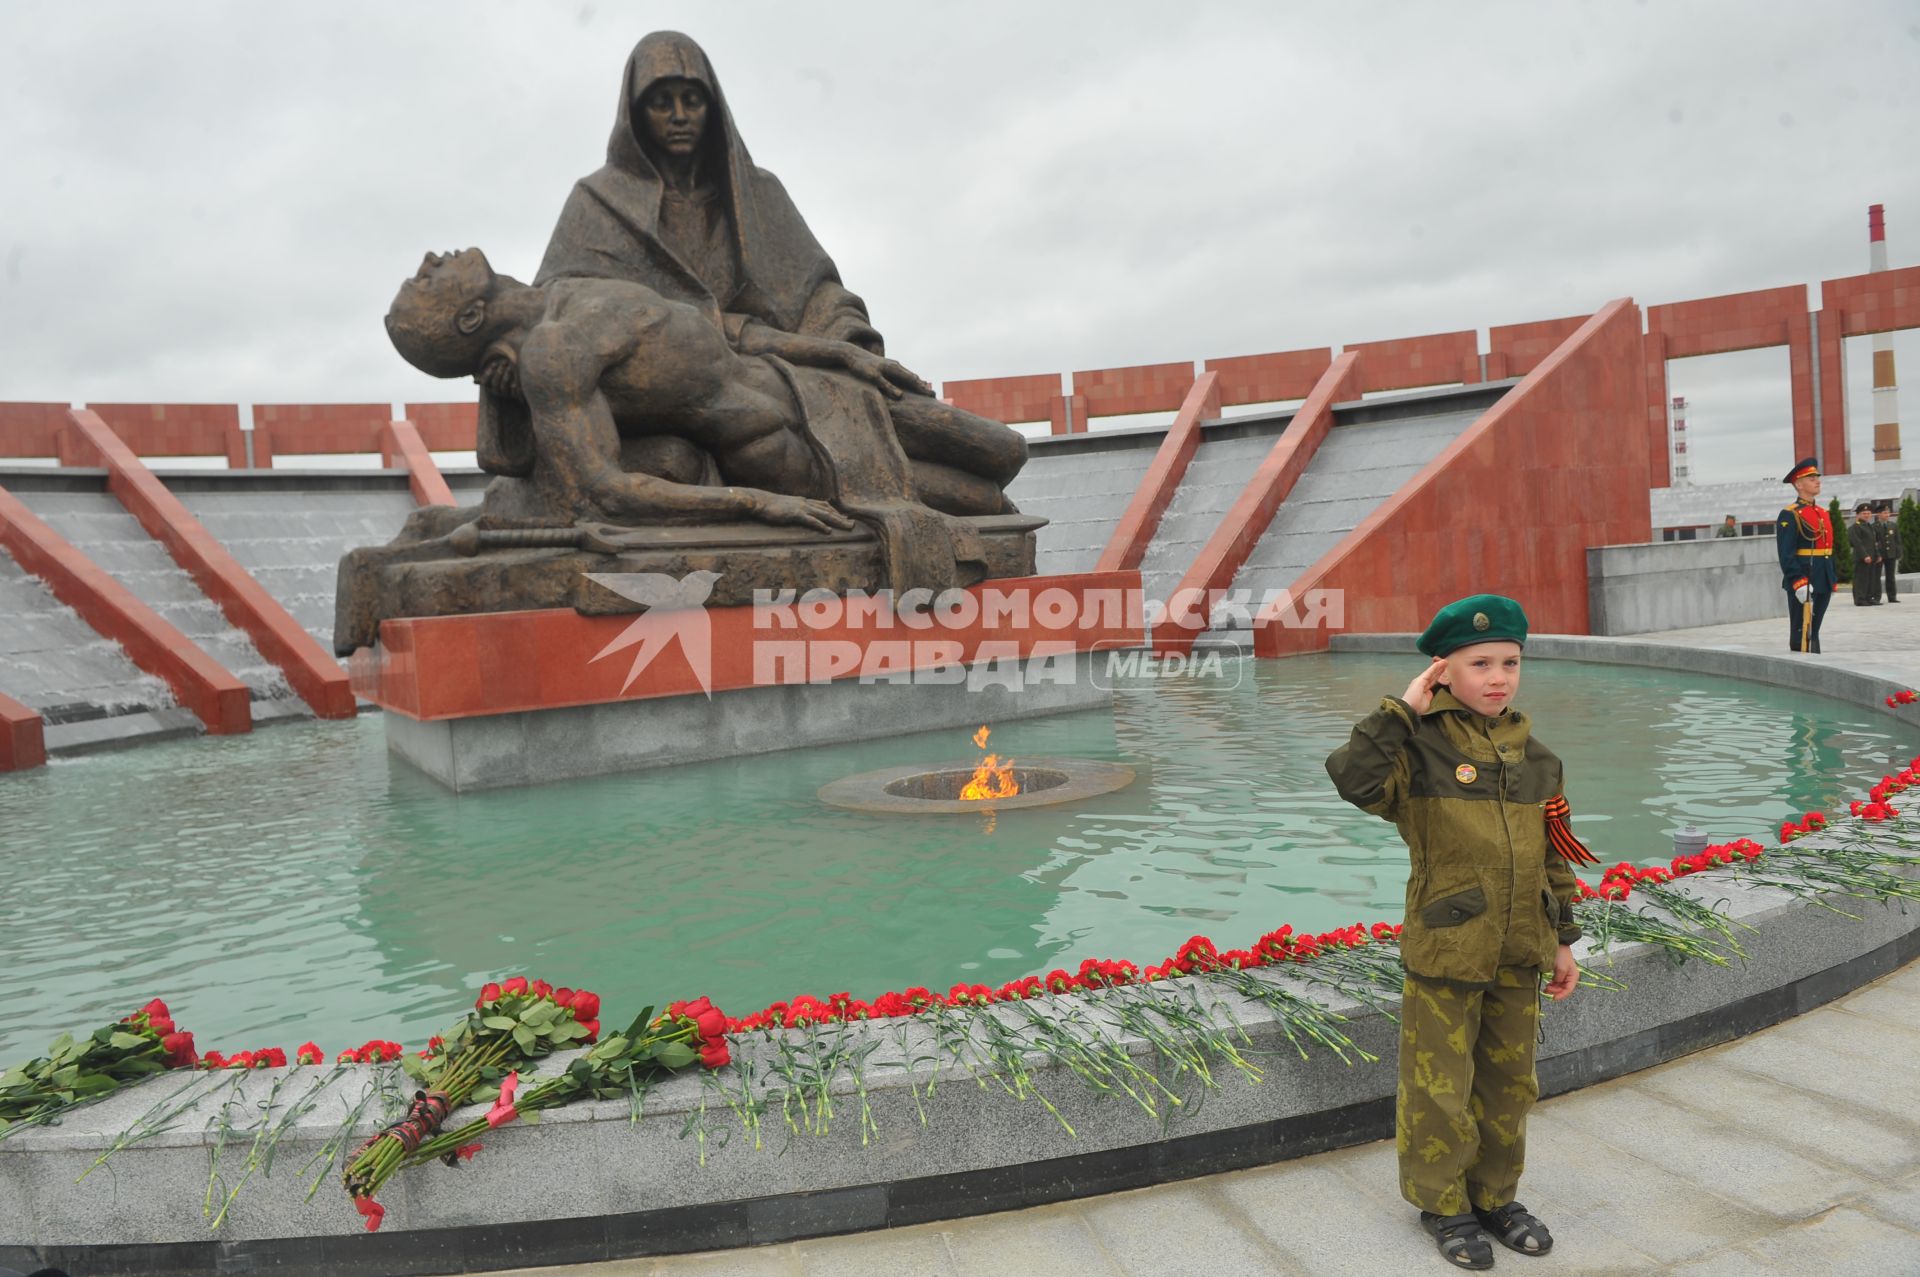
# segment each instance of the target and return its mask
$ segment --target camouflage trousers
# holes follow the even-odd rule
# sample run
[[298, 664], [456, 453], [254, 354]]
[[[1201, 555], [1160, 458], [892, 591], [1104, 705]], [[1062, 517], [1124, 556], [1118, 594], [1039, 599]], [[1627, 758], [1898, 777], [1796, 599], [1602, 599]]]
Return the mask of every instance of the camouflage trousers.
[[1471, 1208], [1489, 1209], [1514, 1201], [1524, 1162], [1526, 1118], [1539, 1093], [1534, 1066], [1539, 1017], [1539, 973], [1531, 967], [1499, 967], [1493, 989], [1465, 990], [1409, 977], [1404, 982], [1396, 1114], [1396, 1142], [1403, 1197], [1418, 1208], [1442, 1215], [1464, 1214]]

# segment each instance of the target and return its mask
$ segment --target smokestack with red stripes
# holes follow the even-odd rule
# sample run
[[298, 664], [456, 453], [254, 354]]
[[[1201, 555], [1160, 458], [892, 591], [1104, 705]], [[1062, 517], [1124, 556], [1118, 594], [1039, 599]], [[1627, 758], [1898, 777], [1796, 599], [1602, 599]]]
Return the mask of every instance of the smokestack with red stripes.
[[[1876, 470], [1901, 469], [1901, 461], [1893, 339], [1891, 333], [1883, 332], [1873, 336], [1874, 461]], [[1883, 205], [1875, 204], [1869, 207], [1870, 272], [1877, 273], [1888, 269]]]

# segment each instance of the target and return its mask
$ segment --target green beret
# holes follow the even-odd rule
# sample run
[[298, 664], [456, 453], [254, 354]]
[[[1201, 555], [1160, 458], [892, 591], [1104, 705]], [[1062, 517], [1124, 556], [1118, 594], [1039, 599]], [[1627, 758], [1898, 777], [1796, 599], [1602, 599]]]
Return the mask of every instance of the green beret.
[[1417, 642], [1418, 651], [1431, 657], [1441, 657], [1463, 647], [1482, 642], [1509, 641], [1525, 646], [1529, 624], [1521, 606], [1511, 598], [1490, 594], [1480, 594], [1461, 599], [1441, 608]]

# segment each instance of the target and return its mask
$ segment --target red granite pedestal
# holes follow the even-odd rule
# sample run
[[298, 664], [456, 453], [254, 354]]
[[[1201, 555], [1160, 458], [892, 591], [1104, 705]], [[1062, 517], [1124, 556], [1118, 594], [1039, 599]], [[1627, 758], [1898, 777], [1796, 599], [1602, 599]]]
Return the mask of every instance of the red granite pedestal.
[[1136, 571], [991, 580], [945, 596], [928, 610], [899, 615], [884, 596], [773, 596], [752, 607], [655, 609], [637, 616], [587, 616], [565, 609], [387, 620], [377, 648], [362, 649], [349, 662], [356, 694], [384, 708], [390, 750], [455, 790], [498, 788], [1101, 707], [1110, 700], [1102, 652], [1142, 645], [1145, 633]]

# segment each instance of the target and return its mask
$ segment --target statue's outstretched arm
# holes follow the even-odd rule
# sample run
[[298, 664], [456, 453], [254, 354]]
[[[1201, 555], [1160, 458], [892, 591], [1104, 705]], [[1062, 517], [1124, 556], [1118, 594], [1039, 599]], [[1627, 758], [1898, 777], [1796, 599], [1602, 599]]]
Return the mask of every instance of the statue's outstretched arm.
[[844, 370], [873, 385], [889, 398], [897, 399], [907, 392], [931, 397], [934, 392], [931, 385], [899, 363], [852, 343], [786, 332], [757, 322], [750, 322], [741, 329], [736, 348], [745, 355], [771, 354], [797, 365]]

